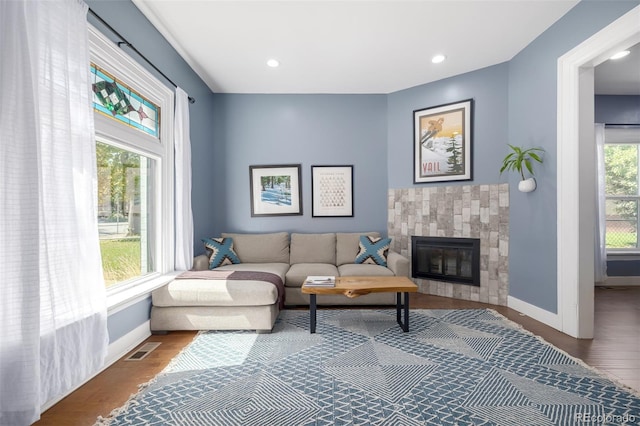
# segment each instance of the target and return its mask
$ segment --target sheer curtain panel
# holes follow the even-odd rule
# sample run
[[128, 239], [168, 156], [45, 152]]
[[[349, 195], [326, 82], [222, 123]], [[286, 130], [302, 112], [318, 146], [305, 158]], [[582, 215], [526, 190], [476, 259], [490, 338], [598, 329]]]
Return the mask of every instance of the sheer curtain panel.
[[175, 136], [174, 144], [175, 148], [175, 179], [176, 183], [175, 192], [176, 213], [175, 218], [176, 222], [175, 269], [179, 271], [189, 270], [192, 266], [194, 253], [193, 242], [193, 222], [191, 202], [191, 190], [192, 184], [191, 159], [189, 102], [187, 93], [179, 87], [176, 88], [174, 130]]
[[596, 206], [595, 259], [595, 269], [594, 274], [596, 283], [603, 283], [607, 277], [606, 272], [607, 268], [606, 241], [606, 197], [605, 184], [606, 180], [605, 171], [605, 158], [604, 154], [605, 136], [605, 124], [595, 124], [597, 174]]
[[96, 161], [89, 75], [89, 55], [85, 4], [77, 0], [52, 1], [0, 1], [0, 94], [0, 235], [0, 425], [29, 425], [39, 418], [42, 405], [67, 393], [99, 370], [103, 365], [108, 343], [106, 323], [106, 293], [102, 276], [96, 212]]

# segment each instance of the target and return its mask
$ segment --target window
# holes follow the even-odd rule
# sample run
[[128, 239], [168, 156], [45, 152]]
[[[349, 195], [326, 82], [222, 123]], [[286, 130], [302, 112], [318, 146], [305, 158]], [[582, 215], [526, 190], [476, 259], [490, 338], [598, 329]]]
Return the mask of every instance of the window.
[[173, 210], [173, 93], [90, 25], [91, 62], [88, 66], [91, 70], [96, 140], [98, 215], [101, 251], [105, 282], [110, 294], [134, 287], [173, 270]]
[[606, 128], [605, 133], [605, 165], [606, 179], [605, 183], [606, 201], [606, 247], [609, 252], [640, 252], [640, 247], [638, 235], [640, 196], [640, 177], [639, 173], [640, 157], [640, 128]]
[[152, 254], [153, 250], [153, 228], [151, 220], [153, 202], [155, 161], [145, 156], [113, 145], [106, 138], [98, 138], [96, 146], [98, 173], [98, 218], [102, 259], [105, 282], [108, 288], [117, 284], [155, 271]]

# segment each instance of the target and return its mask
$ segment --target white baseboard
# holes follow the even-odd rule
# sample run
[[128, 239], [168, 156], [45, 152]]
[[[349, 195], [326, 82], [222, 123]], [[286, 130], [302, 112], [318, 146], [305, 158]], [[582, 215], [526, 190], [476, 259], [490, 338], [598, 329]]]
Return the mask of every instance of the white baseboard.
[[88, 382], [110, 366], [132, 350], [143, 341], [151, 335], [150, 326], [150, 321], [147, 321], [142, 324], [108, 346], [108, 350], [104, 365], [101, 369], [64, 395], [49, 401], [40, 408], [42, 413]]
[[103, 370], [110, 366], [136, 347], [139, 344], [151, 335], [150, 326], [150, 321], [146, 321], [119, 339], [109, 345], [108, 351]]
[[610, 286], [640, 286], [640, 276], [608, 276], [604, 283], [597, 283], [596, 286], [601, 286], [605, 287]]
[[507, 306], [538, 321], [543, 323], [557, 330], [561, 330], [561, 321], [557, 313], [553, 313], [511, 296], [508, 296]]

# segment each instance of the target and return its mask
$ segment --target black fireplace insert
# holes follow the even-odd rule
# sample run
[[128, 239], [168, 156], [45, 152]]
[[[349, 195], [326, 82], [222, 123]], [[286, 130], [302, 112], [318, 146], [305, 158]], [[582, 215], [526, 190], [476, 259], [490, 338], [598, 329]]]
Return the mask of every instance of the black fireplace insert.
[[412, 277], [471, 285], [480, 287], [480, 240], [469, 238], [430, 237], [422, 236], [412, 236]]

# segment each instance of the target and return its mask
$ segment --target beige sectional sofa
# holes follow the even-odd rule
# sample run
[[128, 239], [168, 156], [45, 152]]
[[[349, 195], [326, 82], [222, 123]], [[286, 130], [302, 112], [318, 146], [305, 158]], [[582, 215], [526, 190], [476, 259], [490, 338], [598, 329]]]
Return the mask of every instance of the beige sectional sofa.
[[[233, 249], [242, 263], [220, 266], [214, 271], [248, 271], [265, 272], [277, 275], [284, 285], [284, 306], [309, 305], [309, 296], [301, 294], [301, 285], [308, 275], [361, 276], [409, 276], [409, 260], [397, 253], [389, 250], [387, 258], [387, 266], [355, 263], [361, 235], [380, 237], [377, 232], [357, 233], [333, 233], [311, 234], [281, 232], [265, 234], [222, 233], [222, 238], [233, 238]], [[173, 330], [247, 329], [261, 331], [270, 331], [279, 313], [278, 290], [272, 283], [253, 279], [178, 279], [152, 292], [151, 330], [155, 332]], [[395, 293], [375, 293], [353, 299], [338, 295], [318, 296], [318, 305], [391, 305], [395, 304]], [[205, 254], [194, 258], [193, 271], [209, 270], [209, 258]]]

